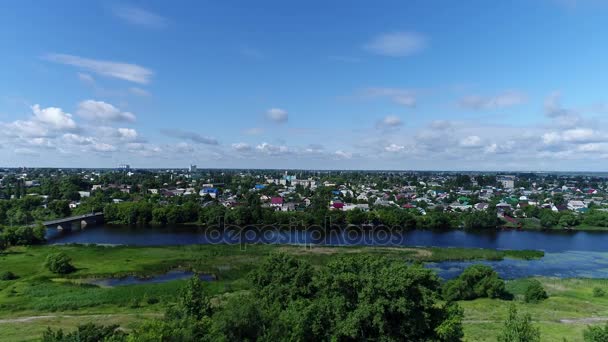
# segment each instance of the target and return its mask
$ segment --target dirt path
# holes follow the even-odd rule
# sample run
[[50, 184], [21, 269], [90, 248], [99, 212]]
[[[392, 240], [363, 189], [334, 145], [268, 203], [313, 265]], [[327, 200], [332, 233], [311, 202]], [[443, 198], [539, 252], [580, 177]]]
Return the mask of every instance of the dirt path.
[[137, 316], [156, 317], [163, 316], [163, 314], [157, 313], [152, 313], [130, 314], [126, 313], [124, 314], [107, 314], [73, 315], [49, 315], [33, 316], [29, 316], [13, 318], [0, 319], [0, 324], [19, 323], [26, 323], [38, 320], [50, 319], [59, 318], [106, 318], [124, 316]]

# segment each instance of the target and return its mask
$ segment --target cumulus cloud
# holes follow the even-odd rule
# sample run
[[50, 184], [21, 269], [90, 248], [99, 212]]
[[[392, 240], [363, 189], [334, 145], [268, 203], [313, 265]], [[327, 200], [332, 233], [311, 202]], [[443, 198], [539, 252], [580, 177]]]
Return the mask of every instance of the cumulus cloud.
[[510, 91], [492, 96], [469, 95], [464, 97], [460, 100], [459, 105], [463, 108], [475, 110], [490, 109], [490, 110], [497, 109], [501, 109], [521, 104], [526, 102], [526, 97], [523, 93], [515, 91]]
[[543, 143], [547, 145], [553, 145], [561, 143], [584, 143], [604, 141], [608, 140], [608, 136], [596, 130], [589, 128], [575, 128], [571, 129], [567, 129], [562, 131], [551, 131], [543, 134], [542, 139]]
[[277, 123], [284, 123], [288, 121], [288, 113], [286, 110], [278, 108], [270, 108], [266, 113], [266, 117], [271, 120]]
[[394, 115], [389, 115], [380, 120], [376, 123], [376, 127], [381, 129], [385, 129], [396, 128], [402, 125], [402, 121], [398, 116]]
[[54, 107], [42, 108], [37, 104], [31, 107], [34, 114], [34, 119], [52, 129], [61, 130], [72, 130], [76, 128], [76, 123], [72, 118], [71, 114], [63, 112], [61, 108]]
[[408, 107], [414, 107], [417, 101], [416, 94], [414, 91], [407, 89], [395, 88], [375, 87], [371, 87], [373, 88], [368, 88], [363, 91], [363, 97], [372, 98], [381, 98], [383, 97], [391, 99], [393, 102]]
[[127, 140], [134, 140], [138, 138], [138, 134], [136, 130], [131, 128], [118, 128], [118, 130], [117, 130], [121, 138]]
[[97, 152], [112, 152], [116, 151], [116, 147], [110, 144], [104, 143], [98, 142], [100, 143], [95, 143], [92, 147], [93, 150]]
[[23, 138], [40, 137], [45, 137], [68, 131], [74, 131], [78, 129], [77, 125], [73, 119], [71, 114], [64, 112], [61, 108], [55, 107], [42, 108], [38, 104], [31, 106], [32, 116], [29, 120], [18, 120], [8, 123], [1, 124], [2, 130], [5, 135], [11, 136], [15, 136]]
[[482, 141], [480, 137], [475, 135], [471, 135], [464, 138], [460, 141], [460, 146], [468, 148], [476, 147], [480, 147], [481, 145], [481, 141]]
[[257, 151], [270, 155], [275, 155], [288, 153], [289, 151], [288, 147], [283, 145], [274, 145], [264, 142], [262, 143], [257, 145], [256, 148]]
[[396, 144], [393, 143], [385, 147], [385, 151], [390, 152], [400, 152], [404, 150], [405, 148], [405, 146]]
[[176, 138], [187, 139], [199, 144], [214, 145], [218, 145], [219, 143], [215, 138], [201, 135], [201, 134], [194, 132], [177, 129], [164, 129], [160, 132], [167, 136]]
[[148, 10], [143, 9], [138, 7], [130, 6], [116, 6], [113, 10], [114, 14], [118, 17], [122, 19], [131, 24], [147, 28], [164, 28], [167, 24], [167, 19], [159, 15]]
[[231, 145], [233, 149], [240, 152], [251, 151], [252, 149], [252, 148], [249, 144], [241, 142], [239, 143], [234, 143]]
[[427, 46], [427, 39], [424, 35], [414, 32], [392, 32], [379, 35], [375, 37], [363, 47], [367, 50], [375, 54], [393, 57], [403, 57], [412, 55], [421, 51]]
[[136, 83], [145, 84], [150, 83], [150, 78], [154, 75], [153, 71], [138, 65], [121, 62], [110, 61], [90, 59], [72, 55], [64, 54], [47, 54], [45, 59], [53, 62], [72, 66], [107, 77], [111, 77]]
[[87, 137], [76, 134], [71, 133], [67, 133], [62, 136], [62, 138], [66, 143], [70, 144], [87, 145], [95, 143], [95, 139], [91, 137]]
[[128, 112], [124, 112], [115, 107], [111, 104], [102, 101], [86, 100], [79, 103], [77, 111], [78, 115], [88, 120], [106, 122], [121, 122], [119, 121], [133, 122], [136, 120], [136, 116], [132, 113]]

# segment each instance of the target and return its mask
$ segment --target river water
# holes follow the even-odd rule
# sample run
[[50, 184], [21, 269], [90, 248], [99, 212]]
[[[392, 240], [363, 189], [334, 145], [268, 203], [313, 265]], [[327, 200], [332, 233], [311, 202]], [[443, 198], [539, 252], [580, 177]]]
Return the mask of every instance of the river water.
[[[546, 256], [539, 260], [521, 260], [507, 259], [500, 261], [482, 262], [495, 268], [501, 276], [506, 279], [533, 276], [608, 278], [608, 232], [554, 232], [505, 230], [476, 232], [456, 230], [443, 231], [418, 230], [403, 232], [384, 230], [339, 230], [327, 232], [321, 229], [300, 230], [248, 229], [226, 229], [221, 231], [210, 229], [199, 229], [195, 227], [175, 227], [161, 228], [155, 227], [137, 228], [122, 226], [102, 225], [79, 231], [65, 232], [48, 229], [49, 243], [116, 244], [137, 245], [146, 246], [227, 243], [250, 243], [255, 242], [285, 244], [349, 245], [459, 247], [499, 249], [533, 249], [545, 251]], [[464, 268], [476, 262], [441, 262], [427, 265], [437, 270], [438, 274], [444, 278], [451, 278], [458, 275]]]

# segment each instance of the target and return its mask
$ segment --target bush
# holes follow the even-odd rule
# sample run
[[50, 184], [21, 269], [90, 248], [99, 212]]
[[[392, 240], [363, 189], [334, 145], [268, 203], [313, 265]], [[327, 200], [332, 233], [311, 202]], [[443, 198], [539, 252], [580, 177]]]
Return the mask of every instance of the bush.
[[583, 336], [585, 342], [603, 342], [608, 341], [608, 325], [607, 323], [604, 327], [598, 326], [590, 326], [584, 331]]
[[77, 330], [69, 333], [64, 333], [62, 329], [55, 331], [49, 328], [43, 333], [42, 342], [63, 342], [80, 341], [84, 342], [93, 341], [112, 341], [116, 342], [125, 341], [127, 336], [124, 332], [118, 330], [118, 325], [103, 326], [90, 323], [77, 326]]
[[462, 274], [457, 278], [449, 281], [443, 286], [443, 294], [445, 299], [449, 301], [462, 300], [469, 300], [486, 297], [489, 298], [507, 298], [508, 294], [505, 289], [505, 283], [491, 267], [483, 265], [473, 265], [464, 270]]
[[597, 288], [593, 288], [593, 297], [604, 297], [606, 293], [604, 289], [596, 287]]
[[71, 258], [62, 252], [58, 253], [54, 253], [47, 256], [45, 266], [52, 272], [58, 274], [68, 274], [75, 271], [75, 267], [71, 263]]
[[533, 342], [540, 342], [540, 333], [539, 329], [533, 326], [531, 322], [531, 316], [528, 314], [522, 315], [518, 315], [517, 310], [513, 304], [509, 310], [509, 315], [506, 321], [505, 321], [503, 329], [499, 335], [497, 340], [500, 342], [514, 342], [518, 341]]
[[0, 273], [0, 281], [5, 281], [14, 280], [18, 278], [13, 272], [7, 271], [5, 271]]
[[530, 303], [536, 303], [548, 298], [548, 296], [542, 285], [539, 281], [535, 280], [532, 280], [525, 293], [525, 302]]

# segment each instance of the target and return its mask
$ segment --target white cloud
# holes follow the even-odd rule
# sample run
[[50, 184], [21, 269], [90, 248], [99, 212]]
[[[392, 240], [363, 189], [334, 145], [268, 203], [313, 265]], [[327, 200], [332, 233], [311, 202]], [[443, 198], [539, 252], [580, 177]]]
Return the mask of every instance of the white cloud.
[[110, 104], [102, 101], [86, 100], [78, 104], [77, 114], [82, 117], [89, 120], [105, 122], [117, 122], [121, 121], [132, 122], [136, 121], [136, 116], [129, 112], [124, 112]]
[[256, 146], [256, 150], [263, 153], [271, 155], [275, 155], [287, 153], [289, 152], [289, 150], [287, 146], [279, 145], [280, 146], [270, 144], [265, 142], [262, 143]]
[[78, 128], [71, 114], [65, 112], [60, 108], [54, 107], [42, 108], [37, 104], [31, 107], [33, 114], [31, 118], [27, 120], [17, 120], [12, 122], [0, 124], [0, 128], [2, 128], [2, 133], [7, 136], [18, 137], [28, 139], [39, 137], [46, 137], [63, 132], [76, 131]]
[[116, 6], [113, 11], [116, 16], [132, 24], [148, 28], [164, 28], [167, 24], [167, 19], [157, 14], [147, 10], [138, 7], [128, 6]]
[[381, 120], [377, 122], [376, 127], [379, 128], [383, 129], [390, 128], [395, 128], [400, 126], [403, 124], [401, 119], [398, 116], [394, 115], [390, 115], [385, 117]]
[[249, 151], [253, 148], [249, 145], [249, 144], [241, 142], [239, 143], [234, 143], [231, 145], [233, 149], [240, 152]]
[[95, 143], [92, 147], [94, 151], [101, 152], [112, 152], [116, 151], [116, 147], [110, 144], [104, 143]]
[[286, 110], [278, 108], [270, 108], [266, 113], [266, 117], [271, 120], [277, 123], [284, 123], [288, 121], [288, 113]]
[[542, 134], [542, 140], [544, 144], [549, 145], [554, 145], [562, 143], [584, 143], [606, 141], [608, 140], [608, 136], [590, 128], [575, 128], [571, 129], [567, 129], [561, 132], [553, 131]]
[[390, 152], [399, 152], [404, 150], [405, 148], [406, 147], [402, 145], [398, 145], [393, 143], [385, 147], [385, 151]]
[[343, 151], [344, 150], [339, 150], [335, 151], [334, 155], [339, 158], [344, 159], [350, 159], [353, 157], [352, 153]]
[[71, 133], [67, 133], [62, 136], [62, 137], [65, 142], [69, 144], [87, 145], [95, 143], [95, 139], [91, 137], [87, 137], [76, 134]]
[[34, 114], [35, 119], [46, 126], [56, 130], [72, 130], [76, 128], [76, 124], [72, 118], [71, 114], [63, 112], [61, 108], [54, 107], [42, 108], [37, 104], [31, 107]]
[[73, 66], [108, 77], [116, 78], [136, 83], [145, 84], [149, 83], [153, 73], [153, 71], [135, 64], [111, 61], [98, 60], [65, 54], [50, 54], [45, 56], [47, 60], [58, 63]]
[[412, 32], [393, 32], [391, 33], [386, 33], [373, 38], [372, 41], [365, 45], [364, 48], [369, 51], [376, 54], [393, 57], [403, 57], [411, 55], [421, 51], [426, 47], [427, 43], [426, 37], [418, 33]]
[[481, 145], [481, 141], [482, 141], [480, 137], [475, 135], [471, 135], [464, 138], [460, 141], [460, 146], [468, 148], [476, 147], [480, 147]]
[[415, 107], [417, 100], [416, 95], [414, 91], [407, 89], [395, 88], [374, 87], [363, 90], [363, 97], [374, 98], [379, 98], [384, 97], [389, 98], [395, 103], [409, 107]]
[[118, 130], [117, 130], [121, 138], [127, 140], [133, 140], [137, 139], [138, 135], [137, 131], [135, 129], [127, 128], [118, 128]]
[[510, 91], [487, 97], [476, 95], [472, 95], [462, 98], [459, 103], [460, 106], [467, 109], [479, 110], [484, 109], [501, 109], [525, 103], [527, 99], [524, 94], [516, 91]]

